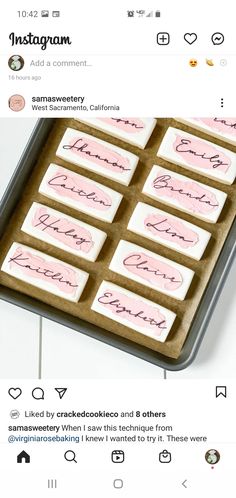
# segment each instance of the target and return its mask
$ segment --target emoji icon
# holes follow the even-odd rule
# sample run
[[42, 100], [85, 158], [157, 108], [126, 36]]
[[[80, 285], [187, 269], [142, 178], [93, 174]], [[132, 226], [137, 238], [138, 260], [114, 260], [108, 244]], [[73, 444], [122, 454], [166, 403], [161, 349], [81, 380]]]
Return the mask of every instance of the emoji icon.
[[214, 66], [214, 61], [213, 63], [212, 59], [206, 59], [206, 64], [209, 66]]
[[197, 60], [195, 59], [190, 59], [189, 64], [191, 67], [196, 67], [197, 65]]

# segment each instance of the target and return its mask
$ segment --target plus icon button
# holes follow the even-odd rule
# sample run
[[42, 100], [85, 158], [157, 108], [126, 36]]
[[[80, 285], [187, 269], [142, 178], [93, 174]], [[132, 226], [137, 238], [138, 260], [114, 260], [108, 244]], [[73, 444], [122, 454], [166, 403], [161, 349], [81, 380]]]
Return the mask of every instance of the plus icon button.
[[159, 32], [157, 35], [157, 44], [162, 45], [168, 45], [170, 42], [170, 37], [169, 33], [165, 32]]

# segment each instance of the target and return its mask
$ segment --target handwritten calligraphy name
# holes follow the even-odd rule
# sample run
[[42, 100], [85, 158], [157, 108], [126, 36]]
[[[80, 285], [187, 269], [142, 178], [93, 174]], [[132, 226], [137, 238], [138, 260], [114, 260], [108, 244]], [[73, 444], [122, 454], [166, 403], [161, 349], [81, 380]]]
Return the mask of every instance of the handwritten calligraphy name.
[[130, 316], [136, 318], [137, 318], [151, 325], [160, 329], [166, 329], [165, 322], [166, 324], [166, 320], [162, 320], [158, 321], [151, 317], [146, 316], [144, 311], [142, 309], [136, 312], [133, 312], [132, 309], [128, 308], [124, 305], [121, 303], [120, 299], [113, 299], [112, 296], [113, 296], [112, 292], [105, 292], [103, 295], [98, 298], [98, 302], [102, 304], [107, 305], [114, 307], [115, 311], [115, 313], [119, 314], [120, 313], [125, 313]]
[[[116, 161], [111, 160], [111, 161], [107, 158], [100, 155], [96, 153], [94, 154], [89, 148], [89, 144], [84, 142], [82, 138], [78, 138], [73, 144], [67, 144], [63, 145], [63, 149], [68, 150], [75, 150], [92, 158], [98, 159], [98, 160], [107, 164], [115, 168], [117, 168], [123, 171], [130, 171], [131, 169], [132, 168], [127, 168], [121, 164], [120, 164]], [[82, 144], [79, 143], [82, 142]]]
[[16, 265], [41, 275], [54, 281], [56, 281], [74, 288], [78, 287], [78, 285], [74, 285], [68, 280], [66, 280], [61, 272], [56, 272], [52, 270], [38, 266], [30, 264], [27, 262], [31, 260], [30, 259], [29, 257], [22, 257], [23, 253], [20, 253], [15, 256], [11, 257], [8, 262], [10, 263], [12, 262]]
[[188, 147], [192, 143], [190, 139], [180, 139], [180, 143], [175, 147], [176, 152], [185, 153], [191, 154], [204, 160], [206, 160], [210, 162], [212, 166], [213, 170], [221, 166], [229, 166], [229, 164], [222, 161], [219, 154], [215, 154], [211, 156], [207, 156], [206, 153], [199, 153]]
[[103, 200], [104, 199], [99, 199], [99, 198], [95, 192], [87, 192], [73, 185], [74, 186], [68, 186], [65, 182], [69, 181], [70, 183], [70, 177], [69, 179], [67, 175], [58, 175], [49, 180], [48, 184], [51, 186], [55, 186], [60, 187], [63, 189], [70, 191], [76, 194], [80, 197], [86, 198], [91, 201], [95, 203], [100, 204], [106, 207], [111, 207], [112, 204]]
[[87, 244], [92, 245], [92, 242], [78, 235], [74, 229], [61, 230], [59, 226], [57, 224], [61, 222], [60, 218], [52, 222], [47, 222], [50, 218], [50, 214], [44, 214], [38, 217], [39, 223], [33, 226], [38, 227], [44, 226], [43, 227], [42, 231], [46, 231], [47, 229], [51, 230], [56, 233], [65, 235], [67, 237], [71, 237], [76, 241], [76, 245], [81, 246], [83, 246], [83, 244]]
[[205, 194], [200, 195], [196, 195], [190, 192], [186, 191], [185, 191], [181, 188], [174, 188], [173, 185], [169, 185], [169, 183], [172, 180], [171, 175], [162, 175], [158, 177], [153, 181], [153, 186], [156, 190], [165, 189], [169, 189], [173, 192], [177, 192], [179, 194], [198, 201], [202, 203], [206, 204], [212, 207], [218, 207], [219, 203], [215, 204], [210, 201]]

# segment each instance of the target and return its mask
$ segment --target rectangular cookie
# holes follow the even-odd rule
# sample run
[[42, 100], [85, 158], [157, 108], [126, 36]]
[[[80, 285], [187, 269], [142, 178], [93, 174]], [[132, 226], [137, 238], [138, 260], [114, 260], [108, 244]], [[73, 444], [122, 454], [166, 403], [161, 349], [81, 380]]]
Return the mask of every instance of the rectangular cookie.
[[109, 269], [123, 276], [163, 293], [182, 301], [184, 300], [192, 281], [194, 274], [192, 270], [161, 256], [142, 247], [127, 241], [121, 240], [118, 245], [109, 266]]
[[216, 223], [220, 215], [226, 200], [227, 194], [219, 190], [203, 184], [184, 176], [162, 167], [155, 165], [151, 170], [144, 185], [142, 192], [151, 198], [167, 205], [172, 206], [184, 212], [192, 214], [196, 217], [212, 223]]
[[101, 230], [44, 205], [34, 202], [30, 208], [21, 228], [22, 231], [36, 238], [75, 255], [94, 262], [97, 258], [100, 251], [105, 241], [107, 234]]
[[138, 332], [153, 339], [164, 343], [176, 317], [175, 313], [157, 304], [138, 295], [112, 283], [107, 281], [102, 281], [92, 305], [91, 309], [96, 312]]
[[169, 127], [162, 141], [157, 154], [161, 158], [174, 163], [182, 167], [226, 184], [231, 184], [234, 182], [236, 174], [236, 154], [228, 150], [217, 145], [176, 128]]
[[92, 136], [68, 127], [60, 143], [56, 152], [57, 156], [66, 161], [67, 161], [103, 176], [116, 181], [126, 186], [128, 186], [131, 180], [139, 160], [139, 157], [125, 150]]
[[49, 198], [57, 201], [76, 210], [80, 211], [103, 221], [111, 223], [113, 220], [117, 211], [123, 196], [119, 193], [101, 184], [62, 167], [56, 164], [50, 164], [39, 187], [39, 193]]
[[73, 302], [78, 302], [83, 291], [89, 276], [88, 273], [64, 262], [32, 248], [19, 243], [14, 242], [8, 252], [2, 265], [1, 270], [17, 279], [34, 286], [40, 289]]
[[209, 241], [211, 234], [205, 230], [173, 215], [144, 203], [139, 202], [136, 206], [130, 219], [127, 229], [135, 233], [144, 237], [197, 260], [201, 259]]
[[96, 118], [78, 119], [76, 120], [93, 127], [94, 128], [107, 133], [115, 137], [125, 141], [130, 144], [138, 147], [144, 149], [156, 125], [156, 119], [152, 118], [133, 118], [106, 117], [102, 118]]
[[193, 118], [174, 118], [178, 121], [189, 126], [190, 126], [211, 136], [222, 140], [232, 145], [236, 145], [236, 118], [225, 118], [209, 117], [207, 118], [195, 117]]

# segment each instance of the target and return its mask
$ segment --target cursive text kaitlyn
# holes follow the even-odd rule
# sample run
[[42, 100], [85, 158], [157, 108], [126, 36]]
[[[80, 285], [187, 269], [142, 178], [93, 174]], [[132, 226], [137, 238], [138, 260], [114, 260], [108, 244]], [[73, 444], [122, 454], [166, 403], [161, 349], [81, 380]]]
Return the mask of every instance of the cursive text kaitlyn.
[[30, 260], [30, 258], [28, 257], [22, 257], [23, 253], [21, 253], [9, 259], [9, 263], [13, 262], [16, 265], [27, 269], [38, 274], [40, 274], [52, 280], [61, 282], [62, 283], [74, 288], [79, 286], [77, 285], [73, 285], [69, 280], [65, 280], [64, 277], [61, 272], [55, 272], [52, 270], [45, 268], [43, 268], [39, 266], [31, 265], [26, 262]]

